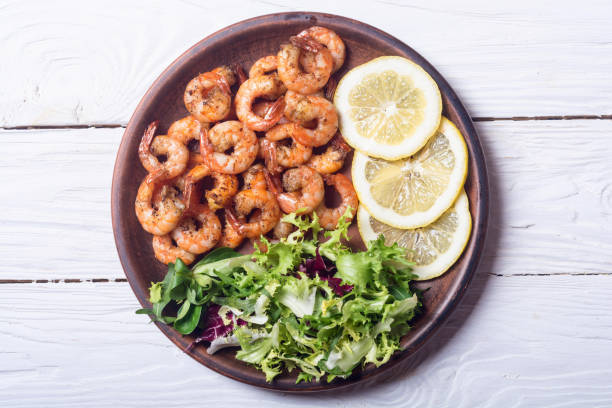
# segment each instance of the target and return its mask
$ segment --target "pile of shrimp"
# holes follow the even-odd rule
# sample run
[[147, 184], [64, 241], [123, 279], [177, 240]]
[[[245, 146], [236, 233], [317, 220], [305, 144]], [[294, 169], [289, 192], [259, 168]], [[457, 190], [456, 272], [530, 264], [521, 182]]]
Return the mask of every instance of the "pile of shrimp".
[[[199, 255], [217, 247], [237, 248], [246, 239], [255, 240], [268, 233], [279, 239], [292, 232], [292, 226], [279, 221], [283, 214], [299, 211], [303, 214], [316, 213], [324, 229], [335, 229], [339, 219], [349, 207], [355, 210], [359, 204], [352, 183], [346, 176], [338, 173], [351, 150], [338, 131], [338, 115], [331, 101], [337, 81], [331, 76], [345, 63], [345, 44], [336, 33], [324, 27], [313, 26], [290, 38], [288, 43], [281, 45], [277, 55], [264, 56], [254, 63], [247, 76], [239, 64], [219, 67], [199, 75], [189, 82], [184, 93], [184, 102], [189, 115], [173, 123], [164, 135], [156, 135], [158, 122], [151, 123], [145, 131], [138, 150], [140, 161], [148, 173], [140, 185], [135, 202], [136, 215], [144, 230], [154, 235], [152, 243], [156, 259], [167, 264], [179, 258], [188, 265]], [[340, 205], [329, 209], [324, 200], [326, 185], [336, 190], [341, 198]]]

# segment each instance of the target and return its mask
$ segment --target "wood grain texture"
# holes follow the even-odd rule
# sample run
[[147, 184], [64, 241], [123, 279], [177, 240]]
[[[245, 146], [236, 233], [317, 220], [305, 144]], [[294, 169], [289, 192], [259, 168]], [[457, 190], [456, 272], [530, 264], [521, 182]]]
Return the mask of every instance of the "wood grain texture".
[[[187, 48], [214, 31], [240, 20], [267, 13], [300, 9], [305, 6], [295, 3], [277, 3], [265, 1], [229, 0], [222, 5], [187, 1], [177, 2], [158, 0], [144, 4], [115, 0], [83, 4], [75, 0], [63, 0], [55, 2], [6, 2], [0, 6], [0, 39], [5, 63], [0, 64], [0, 127], [42, 125], [107, 124], [125, 124], [145, 91], [158, 74]], [[549, 115], [612, 115], [612, 70], [612, 28], [608, 21], [612, 8], [608, 1], [589, 1], [579, 7], [571, 2], [535, 2], [524, 0], [503, 3], [472, 0], [459, 3], [447, 0], [429, 6], [417, 1], [332, 2], [316, 0], [307, 3], [310, 10], [339, 14], [366, 22], [390, 33], [414, 48], [440, 70], [464, 101], [473, 116], [494, 117]]]
[[123, 129], [7, 131], [0, 133], [2, 142], [3, 158], [0, 168], [0, 177], [3, 187], [0, 191], [0, 226], [0, 254], [5, 260], [0, 267], [0, 279], [77, 279], [123, 277], [122, 270], [117, 258], [111, 227], [110, 214], [110, 190], [113, 164]]
[[612, 287], [612, 276], [494, 277], [481, 274], [476, 277], [463, 302], [448, 322], [418, 354], [388, 380], [368, 383], [356, 390], [303, 396], [272, 393], [241, 384], [214, 373], [180, 352], [143, 316], [132, 313], [138, 305], [127, 283], [75, 284], [0, 285], [0, 336], [2, 367], [0, 371], [0, 406], [15, 407], [138, 407], [197, 406], [234, 407], [238, 406], [285, 407], [496, 407], [500, 406], [527, 407], [603, 407], [612, 405], [612, 371], [607, 358], [612, 340], [612, 317], [605, 307]]
[[[495, 243], [483, 254], [487, 263], [480, 270], [495, 274], [609, 274], [612, 261], [612, 167], [608, 158], [612, 156], [612, 121], [581, 120], [577, 121], [485, 122], [477, 124], [489, 166], [491, 194], [491, 214], [488, 239]], [[78, 129], [74, 130], [0, 131], [4, 155], [0, 175], [4, 188], [0, 191], [1, 213], [0, 255], [4, 261], [0, 266], [0, 279], [61, 279], [124, 278], [116, 255], [110, 223], [109, 189], [115, 155], [123, 129]]]

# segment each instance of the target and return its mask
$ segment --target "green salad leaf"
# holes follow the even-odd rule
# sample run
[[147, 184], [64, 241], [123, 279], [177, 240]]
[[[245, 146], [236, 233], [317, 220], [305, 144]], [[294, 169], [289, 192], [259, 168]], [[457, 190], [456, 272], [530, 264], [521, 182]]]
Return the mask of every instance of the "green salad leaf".
[[271, 242], [263, 237], [251, 255], [243, 255], [229, 248], [219, 248], [212, 251], [190, 269], [178, 259], [168, 266], [168, 271], [162, 282], [151, 283], [150, 292], [151, 308], [140, 309], [136, 312], [149, 314], [153, 320], [172, 325], [179, 333], [196, 335], [195, 343], [208, 342], [210, 353], [228, 346], [239, 347], [235, 357], [265, 372], [267, 381], [271, 381], [284, 371], [299, 370], [297, 382], [350, 376], [355, 368], [370, 363], [378, 366], [387, 362], [400, 347], [400, 338], [410, 330], [410, 323], [420, 309], [419, 292], [412, 288], [410, 282], [414, 277], [404, 249], [396, 245], [386, 246], [382, 237], [368, 243], [366, 251], [354, 252], [346, 245], [352, 209], [339, 219], [337, 229], [323, 233], [315, 213], [310, 217], [297, 213], [287, 215], [281, 220], [295, 226], [296, 230], [280, 242]]

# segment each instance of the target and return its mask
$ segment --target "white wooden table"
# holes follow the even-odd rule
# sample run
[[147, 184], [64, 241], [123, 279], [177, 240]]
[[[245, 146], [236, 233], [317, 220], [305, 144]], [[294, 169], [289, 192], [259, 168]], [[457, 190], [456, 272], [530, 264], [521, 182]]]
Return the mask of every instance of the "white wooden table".
[[[309, 5], [282, 2], [226, 0], [222, 2], [168, 1], [142, 2], [108, 1], [0, 1], [0, 147], [0, 407], [106, 407], [129, 406], [290, 407], [477, 407], [612, 407], [612, 119], [612, 7], [609, 1], [515, 1], [504, 3], [482, 0], [428, 2], [391, 0], [351, 2], [311, 1]], [[430, 342], [391, 381], [368, 383], [356, 391], [303, 396], [283, 395], [240, 384], [203, 367], [177, 349], [145, 317], [133, 314], [138, 304], [127, 283], [115, 251], [110, 222], [110, 188], [113, 162], [124, 128], [139, 99], [156, 76], [185, 49], [217, 29], [255, 15], [303, 8], [345, 15], [379, 27], [411, 45], [441, 71], [462, 98], [475, 121], [485, 150], [491, 185], [491, 214], [488, 241], [482, 264], [460, 307]]]

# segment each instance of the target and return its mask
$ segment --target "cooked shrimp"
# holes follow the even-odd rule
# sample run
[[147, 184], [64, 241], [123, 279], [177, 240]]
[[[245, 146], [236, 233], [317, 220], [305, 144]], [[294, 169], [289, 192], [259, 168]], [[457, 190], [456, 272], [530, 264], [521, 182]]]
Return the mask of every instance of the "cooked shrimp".
[[278, 67], [278, 60], [276, 55], [269, 55], [259, 59], [254, 63], [249, 71], [249, 78], [252, 78], [272, 73], [276, 71]]
[[328, 82], [325, 87], [324, 97], [332, 102], [333, 100], [338, 83], [336, 79], [332, 77]]
[[[295, 123], [289, 123], [278, 125], [267, 132], [265, 138], [270, 141], [275, 143], [271, 153], [275, 155], [275, 160], [279, 165], [287, 168], [299, 166], [308, 160], [312, 154], [312, 148], [296, 141], [298, 133], [303, 133], [307, 130]], [[292, 144], [288, 145], [280, 143], [285, 140], [290, 140]]]
[[195, 209], [191, 207], [187, 217], [183, 218], [175, 229], [171, 233], [171, 237], [176, 241], [178, 247], [194, 254], [200, 254], [213, 248], [219, 240], [221, 236], [221, 225], [219, 220], [214, 213], [209, 209], [207, 205], [199, 204]]
[[[167, 136], [154, 136], [158, 125], [158, 121], [154, 121], [149, 125], [145, 131], [138, 150], [139, 158], [144, 168], [151, 173], [162, 169], [167, 172], [167, 177], [170, 178], [177, 176], [184, 171], [189, 159], [189, 151], [183, 144]], [[158, 156], [165, 156], [167, 160], [162, 163], [159, 161]]]
[[[325, 46], [330, 51], [333, 61], [333, 67], [332, 72], [336, 72], [343, 64], [345, 59], [346, 51], [345, 45], [342, 39], [333, 31], [324, 27], [317, 26], [313, 26], [297, 34], [297, 37], [310, 38]], [[314, 58], [314, 55], [310, 53], [303, 54], [309, 58]], [[303, 66], [312, 65], [312, 61], [307, 61]]]
[[213, 172], [206, 164], [202, 164], [195, 167], [189, 172], [185, 178], [185, 200], [189, 209], [200, 204], [199, 200], [200, 196], [196, 185], [199, 181], [208, 176], [212, 178], [214, 183], [213, 187], [205, 192], [205, 196], [209, 207], [213, 211], [230, 205], [233, 197], [238, 192], [238, 178], [234, 175]]
[[186, 171], [190, 171], [192, 169], [196, 166], [205, 163], [205, 160], [203, 156], [198, 152], [190, 152], [189, 157], [188, 163], [187, 164]]
[[292, 224], [280, 221], [274, 228], [273, 231], [274, 237], [278, 239], [285, 238], [291, 234], [295, 229], [295, 226]]
[[265, 138], [261, 138], [259, 141], [259, 157], [264, 159], [267, 170], [274, 174], [278, 174], [283, 171], [283, 167], [278, 163], [277, 158], [276, 149], [277, 151], [277, 143], [269, 140]]
[[[331, 54], [328, 49], [313, 41], [310, 41], [321, 47], [315, 55], [315, 60], [313, 66], [313, 72], [304, 72], [300, 66], [299, 59], [302, 49], [292, 44], [287, 44], [281, 45], [281, 49], [278, 54], [278, 73], [280, 78], [287, 88], [290, 90], [304, 94], [311, 94], [321, 89], [327, 82], [330, 76], [333, 66], [333, 62]], [[303, 39], [299, 41], [307, 41]]]
[[237, 63], [233, 65], [233, 69], [236, 74], [237, 79], [238, 81], [238, 85], [241, 85], [248, 79], [241, 65]]
[[303, 125], [311, 121], [316, 121], [316, 126], [314, 129], [304, 128], [304, 132], [295, 133], [295, 139], [302, 144], [315, 147], [325, 145], [334, 135], [338, 128], [338, 116], [334, 106], [331, 102], [324, 98], [310, 95], [301, 95], [295, 92], [288, 91], [285, 97], [286, 104], [285, 111], [285, 115], [289, 120], [297, 123]]
[[257, 101], [259, 102], [255, 102], [252, 106], [252, 112], [256, 115], [260, 117], [264, 117], [268, 112], [274, 102], [272, 101]]
[[184, 95], [184, 102], [187, 109], [199, 122], [215, 122], [223, 119], [229, 114], [231, 106], [231, 95], [230, 84], [223, 72], [214, 72], [210, 71], [199, 75], [190, 81], [187, 86]]
[[191, 115], [189, 115], [172, 123], [168, 130], [168, 137], [177, 140], [187, 147], [195, 147], [199, 146], [200, 131], [202, 126], [206, 127], [208, 130], [209, 124], [200, 122]]
[[311, 213], [322, 201], [324, 197], [324, 186], [323, 181], [320, 175], [309, 167], [303, 166], [290, 169], [283, 174], [282, 183], [282, 190], [278, 178], [268, 175], [269, 180], [268, 184], [272, 192], [276, 195], [279, 205], [283, 212], [290, 213], [300, 210], [305, 214]]
[[237, 178], [235, 175], [231, 175], [213, 172], [211, 175], [214, 181], [213, 188], [205, 192], [205, 197], [211, 209], [215, 210], [226, 207], [231, 204], [231, 200], [238, 191], [238, 187], [239, 183]]
[[316, 209], [316, 213], [319, 218], [320, 225], [327, 230], [332, 230], [336, 228], [339, 219], [347, 210], [350, 206], [352, 212], [350, 219], [354, 218], [358, 204], [358, 199], [352, 183], [344, 174], [323, 175], [326, 184], [335, 188], [341, 197], [340, 205], [334, 208], [328, 208], [323, 201]]
[[[253, 162], [257, 155], [259, 146], [257, 138], [254, 132], [240, 122], [236, 121], [227, 121], [215, 125], [209, 132], [202, 128], [200, 149], [206, 160], [207, 164], [213, 171], [226, 174], [239, 174], [246, 170]], [[233, 148], [232, 154], [225, 154], [224, 152]]]
[[309, 160], [304, 164], [321, 174], [331, 174], [336, 172], [341, 169], [347, 156], [352, 150], [338, 132], [335, 137], [331, 141], [324, 152], [320, 154], [313, 154]]
[[161, 205], [164, 200], [171, 196], [174, 197], [184, 203], [185, 191], [185, 174], [181, 175], [164, 181], [160, 183], [159, 187], [156, 188], [153, 195], [152, 202], [153, 207], [155, 208]]
[[[256, 102], [252, 105], [252, 110], [254, 114], [258, 116], [263, 118], [270, 117], [270, 112], [274, 109], [279, 109], [275, 103], [275, 101], [267, 101], [264, 100]], [[282, 115], [277, 124], [289, 123], [289, 121]]]
[[268, 190], [267, 183], [264, 173], [264, 169], [263, 165], [259, 164], [255, 164], [248, 169], [243, 175], [244, 186], [243, 190]]
[[224, 65], [213, 69], [211, 72], [220, 75], [231, 88], [236, 82], [237, 78], [237, 73], [234, 68], [239, 65], [234, 65], [234, 67], [226, 66], [228, 65]]
[[[270, 75], [274, 76], [278, 79], [277, 67], [278, 69], [278, 60], [276, 55], [269, 55], [261, 58], [254, 63], [249, 72], [249, 78], [252, 78], [265, 75]], [[287, 90], [286, 86], [281, 82], [281, 86], [278, 91], [279, 93], [273, 99], [275, 99], [279, 96], [285, 93]]]
[[[284, 102], [280, 92], [282, 89], [282, 83], [276, 76], [265, 75], [248, 79], [240, 87], [235, 97], [236, 113], [240, 121], [246, 124], [249, 129], [256, 131], [267, 131], [272, 127], [280, 120], [284, 106]], [[274, 104], [268, 111], [264, 117], [259, 116], [254, 113], [252, 108], [255, 98], [272, 97], [278, 98]]]
[[136, 215], [144, 230], [155, 235], [165, 235], [174, 229], [180, 220], [185, 206], [173, 189], [168, 189], [168, 194], [162, 194], [156, 201], [156, 205], [153, 204], [155, 190], [168, 180], [168, 172], [164, 169], [162, 169], [147, 175], [141, 184], [138, 190], [135, 202], [135, 209]]
[[[238, 232], [248, 238], [255, 238], [268, 232], [273, 229], [281, 217], [281, 213], [276, 199], [272, 193], [266, 190], [241, 190], [234, 198], [235, 208], [236, 214], [234, 215], [231, 210], [226, 213], [228, 220]], [[240, 222], [237, 217], [245, 217], [245, 221]]]
[[174, 263], [177, 259], [181, 259], [185, 264], [190, 265], [195, 259], [195, 255], [176, 246], [169, 234], [166, 235], [153, 237], [152, 244], [155, 256], [159, 261], [165, 264]]

